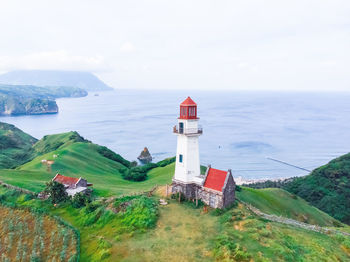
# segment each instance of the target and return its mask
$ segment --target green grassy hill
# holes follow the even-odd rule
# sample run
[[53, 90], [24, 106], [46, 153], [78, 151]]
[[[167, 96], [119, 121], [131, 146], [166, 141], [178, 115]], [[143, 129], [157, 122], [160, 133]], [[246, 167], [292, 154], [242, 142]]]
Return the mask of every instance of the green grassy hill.
[[35, 154], [35, 151], [32, 147], [35, 142], [37, 142], [37, 139], [25, 133], [19, 129], [12, 125], [5, 123], [0, 122], [0, 168], [12, 168], [20, 165], [34, 158]]
[[285, 185], [284, 188], [290, 192], [295, 194], [301, 197], [313, 205], [327, 213], [333, 217], [345, 223], [350, 224], [350, 153], [333, 160], [327, 164], [314, 170], [310, 175], [303, 177], [297, 178]]
[[[127, 169], [131, 163], [119, 155], [104, 147], [92, 143], [84, 139], [77, 132], [69, 132], [67, 133], [46, 136], [33, 146], [34, 152], [38, 156], [14, 170], [0, 170], [0, 180], [35, 192], [39, 192], [43, 190], [46, 182], [52, 179], [56, 173], [60, 173], [64, 175], [75, 177], [83, 177], [92, 183], [96, 194], [100, 196], [106, 196], [126, 194], [148, 190], [155, 186], [153, 185], [170, 183], [174, 168], [174, 164], [154, 169], [149, 172], [147, 180], [139, 182], [128, 181], [122, 178], [121, 171]], [[49, 165], [41, 160], [46, 160], [53, 161], [53, 164]]]
[[[344, 236], [330, 234], [326, 235], [260, 219], [240, 204], [224, 212], [218, 212], [214, 210], [204, 211], [201, 207], [197, 208], [190, 202], [179, 203], [175, 200], [168, 199], [168, 206], [158, 206], [158, 216], [156, 225], [148, 226], [144, 222], [141, 231], [133, 227], [123, 231], [122, 226], [136, 224], [147, 221], [147, 207], [143, 206], [126, 213], [114, 213], [108, 208], [109, 204], [103, 201], [93, 203], [98, 206], [93, 212], [86, 208], [74, 208], [68, 204], [63, 204], [58, 207], [54, 207], [45, 201], [34, 199], [29, 199], [24, 195], [15, 195], [6, 193], [7, 189], [0, 189], [0, 200], [4, 191], [5, 200], [21, 206], [39, 207], [52, 215], [57, 215], [70, 223], [81, 232], [81, 261], [348, 261], [350, 257], [350, 240]], [[158, 203], [158, 196], [150, 198]], [[125, 214], [131, 219], [125, 220]]]
[[240, 192], [236, 192], [237, 198], [245, 202], [250, 204], [259, 209], [263, 212], [269, 214], [273, 214], [290, 218], [306, 223], [319, 225], [324, 226], [333, 226], [340, 223], [330, 216], [309, 204], [304, 200], [282, 189], [275, 188], [259, 189], [255, 189], [243, 187]]

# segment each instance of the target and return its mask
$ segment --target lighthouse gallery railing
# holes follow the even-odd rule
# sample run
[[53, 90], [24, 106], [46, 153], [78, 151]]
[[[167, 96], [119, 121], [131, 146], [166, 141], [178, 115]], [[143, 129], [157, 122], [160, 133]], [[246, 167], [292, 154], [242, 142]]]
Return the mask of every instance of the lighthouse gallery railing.
[[178, 128], [178, 126], [174, 126], [173, 129], [173, 133], [180, 134], [202, 134], [203, 132], [203, 131], [202, 127], [194, 128]]

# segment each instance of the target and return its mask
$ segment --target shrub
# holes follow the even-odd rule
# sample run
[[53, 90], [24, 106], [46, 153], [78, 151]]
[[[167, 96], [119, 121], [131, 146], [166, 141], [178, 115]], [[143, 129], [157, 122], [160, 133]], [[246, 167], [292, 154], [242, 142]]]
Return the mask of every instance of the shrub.
[[114, 161], [119, 163], [127, 167], [130, 167], [131, 165], [131, 163], [118, 154], [117, 154], [111, 150], [106, 147], [102, 146], [99, 146], [97, 150], [98, 153], [107, 158]]
[[220, 235], [216, 238], [215, 242], [214, 253], [215, 257], [220, 260], [245, 261], [250, 261], [251, 259], [251, 255], [244, 250], [243, 249], [238, 243], [235, 243], [235, 238], [232, 236], [226, 235]]
[[80, 208], [85, 206], [89, 203], [91, 202], [91, 197], [83, 193], [76, 193], [72, 199], [72, 206], [75, 208]]
[[64, 185], [59, 183], [55, 181], [51, 181], [46, 184], [46, 187], [44, 191], [46, 193], [49, 195], [49, 200], [54, 204], [55, 204], [67, 201], [69, 198], [67, 193], [65, 190]]
[[163, 167], [175, 162], [176, 161], [176, 157], [173, 157], [165, 159], [164, 160], [157, 162], [157, 166], [159, 167]]
[[158, 207], [157, 203], [154, 199], [143, 196], [139, 196], [141, 197], [136, 198], [131, 201], [131, 205], [127, 207], [124, 213], [120, 214], [121, 218], [121, 222], [124, 226], [124, 230], [127, 231], [141, 230], [142, 231], [148, 228], [155, 226], [158, 216]]

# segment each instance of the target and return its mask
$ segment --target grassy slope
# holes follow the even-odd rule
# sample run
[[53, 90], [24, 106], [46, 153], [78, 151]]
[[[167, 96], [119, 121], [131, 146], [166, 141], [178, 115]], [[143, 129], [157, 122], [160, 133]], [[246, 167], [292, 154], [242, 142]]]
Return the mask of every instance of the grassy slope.
[[325, 213], [314, 207], [310, 205], [304, 200], [281, 189], [273, 188], [261, 189], [257, 189], [247, 188], [243, 187], [241, 192], [237, 192], [237, 197], [241, 200], [245, 202], [249, 203], [259, 209], [263, 212], [270, 214], [274, 214], [283, 216], [298, 220], [304, 222], [312, 224], [317, 224], [323, 226], [333, 226], [334, 219]]
[[0, 168], [12, 168], [22, 164], [34, 158], [35, 154], [34, 150], [33, 150], [32, 146], [37, 140], [14, 126], [9, 124], [0, 122]]
[[[141, 182], [125, 181], [118, 170], [122, 165], [103, 156], [97, 152], [99, 146], [91, 143], [80, 142], [76, 143], [67, 143], [56, 150], [38, 157], [20, 167], [19, 170], [0, 170], [0, 180], [28, 189], [39, 192], [44, 188], [46, 182], [48, 181], [58, 172], [64, 175], [76, 177], [84, 177], [90, 182], [94, 184], [94, 188], [99, 196], [105, 196], [127, 194], [151, 189], [154, 185], [170, 183], [174, 168], [174, 164], [164, 167], [157, 168], [150, 171], [148, 179]], [[48, 171], [48, 167], [40, 162], [44, 159], [56, 161], [51, 167], [51, 171]], [[54, 153], [59, 157], [53, 158]]]
[[[215, 261], [253, 261], [347, 261], [350, 257], [350, 245], [345, 239], [337, 236], [325, 235], [262, 220], [253, 215], [241, 205], [230, 210], [219, 216], [214, 216], [212, 211], [204, 213], [202, 208], [194, 209], [191, 205], [184, 203], [180, 204], [174, 200], [169, 200], [169, 206], [160, 206], [160, 215], [156, 227], [141, 233], [118, 233], [118, 221], [114, 219], [110, 220], [106, 223], [102, 223], [85, 226], [80, 224], [83, 214], [79, 209], [75, 209], [68, 205], [65, 205], [55, 208], [47, 203], [37, 200], [30, 200], [24, 203], [21, 196], [20, 200], [22, 206], [45, 207], [49, 213], [57, 215], [69, 222], [81, 231], [81, 261]], [[102, 258], [96, 255], [103, 249], [108, 250], [108, 255]], [[101, 245], [101, 239], [106, 244]], [[240, 252], [235, 252], [237, 247]], [[239, 258], [245, 256], [245, 260]], [[0, 193], [5, 189], [0, 189]]]
[[313, 205], [334, 217], [335, 218], [345, 223], [350, 224], [350, 153], [342, 156], [331, 161], [327, 164], [316, 169], [308, 176], [297, 178], [285, 185], [285, 189], [303, 198]]

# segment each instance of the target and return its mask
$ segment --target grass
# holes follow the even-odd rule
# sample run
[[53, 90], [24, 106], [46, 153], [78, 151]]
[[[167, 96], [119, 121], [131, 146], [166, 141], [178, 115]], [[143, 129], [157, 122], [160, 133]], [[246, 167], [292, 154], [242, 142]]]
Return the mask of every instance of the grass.
[[[56, 173], [60, 173], [64, 175], [75, 177], [82, 177], [88, 180], [89, 183], [93, 183], [93, 187], [97, 195], [108, 197], [106, 196], [129, 194], [149, 190], [156, 185], [161, 185], [171, 183], [171, 179], [174, 171], [174, 163], [164, 167], [159, 167], [151, 170], [148, 174], [148, 179], [141, 182], [136, 182], [124, 180], [119, 171], [123, 166], [119, 163], [102, 156], [97, 151], [99, 146], [91, 143], [78, 142], [56, 150], [35, 158], [34, 160], [19, 167], [18, 170], [0, 170], [0, 180], [37, 192], [40, 192], [44, 187], [46, 182], [50, 180]], [[41, 162], [43, 159], [56, 161], [51, 167], [49, 171], [47, 165]], [[53, 159], [54, 154], [59, 156]]]
[[35, 154], [34, 150], [32, 146], [37, 140], [29, 135], [23, 132], [14, 126], [12, 125], [0, 122], [0, 168], [12, 168], [22, 164], [34, 158]]
[[259, 209], [263, 212], [270, 214], [281, 215], [290, 218], [295, 219], [302, 222], [324, 226], [334, 226], [334, 224], [339, 222], [325, 213], [314, 207], [310, 205], [304, 200], [282, 189], [275, 188], [259, 189], [255, 189], [243, 187], [241, 192], [236, 192], [237, 198], [245, 202], [250, 204]]
[[9, 184], [29, 190], [37, 193], [41, 192], [45, 187], [45, 183], [51, 180], [54, 176], [54, 174], [49, 173], [42, 171], [34, 171], [5, 169], [0, 169], [0, 180], [8, 184]]

